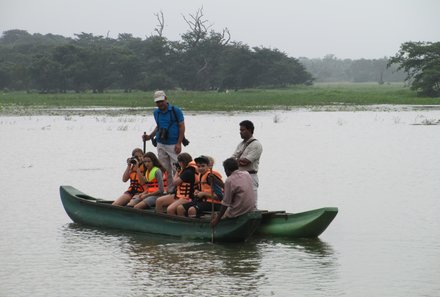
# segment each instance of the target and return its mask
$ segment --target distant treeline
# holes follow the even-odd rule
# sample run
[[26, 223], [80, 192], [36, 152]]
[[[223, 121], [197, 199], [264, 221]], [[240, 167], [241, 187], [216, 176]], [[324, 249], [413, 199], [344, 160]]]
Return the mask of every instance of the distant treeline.
[[104, 37], [86, 33], [75, 34], [74, 39], [52, 34], [31, 34], [23, 30], [6, 30], [0, 38], [0, 90], [37, 90], [44, 93], [73, 91], [82, 92], [89, 90], [100, 93], [107, 89], [121, 89], [127, 92], [134, 90], [174, 89], [179, 88], [185, 90], [218, 90], [269, 87], [278, 88], [293, 84], [311, 84], [315, 81], [376, 81], [381, 83], [385, 81], [403, 81], [404, 75], [400, 73], [393, 73], [391, 69], [386, 70], [387, 60], [339, 60], [330, 55], [322, 59], [293, 58], [278, 50], [261, 47], [250, 47], [239, 42], [231, 42], [229, 32], [226, 28], [222, 33], [210, 31], [196, 22], [178, 41], [171, 41], [162, 36], [162, 30], [156, 30], [158, 34], [141, 39], [125, 33], [115, 38]]
[[169, 41], [160, 34], [143, 39], [134, 37], [130, 34], [120, 34], [116, 39], [84, 33], [76, 34], [74, 39], [52, 34], [29, 34], [26, 30], [6, 30], [0, 38], [0, 89], [21, 90], [38, 90], [42, 92], [64, 92], [72, 90], [79, 92], [90, 90], [100, 93], [107, 89], [122, 89], [129, 92], [134, 89], [147, 90], [159, 89], [214, 90], [252, 88], [263, 86], [280, 87], [292, 84], [310, 84], [313, 78], [297, 60], [277, 50], [260, 47], [251, 48], [240, 43], [230, 42], [228, 34], [211, 31], [194, 29], [182, 35], [182, 41]]
[[299, 58], [299, 61], [305, 66], [307, 71], [312, 75], [316, 82], [377, 82], [380, 84], [388, 82], [403, 82], [406, 77], [406, 72], [397, 69], [399, 65], [394, 64], [387, 68], [387, 64], [389, 63], [389, 59], [385, 57], [380, 59], [360, 59], [356, 60], [346, 59], [339, 59], [332, 55], [328, 55], [321, 59]]

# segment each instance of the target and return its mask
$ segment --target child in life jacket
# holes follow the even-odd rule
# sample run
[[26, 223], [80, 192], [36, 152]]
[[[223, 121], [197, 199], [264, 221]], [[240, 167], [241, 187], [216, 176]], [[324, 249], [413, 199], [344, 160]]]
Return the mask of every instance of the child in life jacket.
[[127, 166], [123, 174], [122, 179], [123, 182], [130, 180], [130, 185], [128, 189], [119, 197], [112, 203], [113, 205], [124, 206], [137, 194], [141, 193], [145, 190], [141, 182], [141, 178], [145, 173], [145, 169], [143, 161], [143, 151], [139, 148], [135, 148], [132, 152], [132, 157], [127, 158]]
[[180, 205], [191, 201], [194, 196], [194, 192], [196, 185], [198, 182], [198, 175], [196, 169], [196, 165], [191, 156], [187, 153], [180, 153], [177, 158], [178, 162], [175, 166], [176, 168], [176, 172], [172, 180], [172, 182], [176, 189], [175, 193], [160, 197], [156, 201], [156, 212], [163, 212], [165, 206], [167, 207], [166, 212], [170, 215], [176, 215], [177, 207]]
[[177, 214], [181, 216], [196, 217], [200, 217], [205, 212], [217, 211], [220, 210], [224, 184], [220, 173], [212, 169], [213, 163], [213, 159], [211, 162], [209, 157], [205, 156], [201, 156], [195, 159], [199, 176], [199, 183], [197, 188], [194, 193], [194, 197], [191, 202], [178, 206], [177, 210]]
[[153, 152], [147, 152], [143, 157], [144, 162], [146, 171], [144, 176], [142, 176], [141, 181], [143, 185], [145, 190], [141, 193], [134, 196], [128, 204], [127, 206], [132, 206], [137, 209], [151, 208], [155, 207], [156, 200], [164, 194], [164, 190], [167, 185], [167, 173], [163, 166], [156, 156]]

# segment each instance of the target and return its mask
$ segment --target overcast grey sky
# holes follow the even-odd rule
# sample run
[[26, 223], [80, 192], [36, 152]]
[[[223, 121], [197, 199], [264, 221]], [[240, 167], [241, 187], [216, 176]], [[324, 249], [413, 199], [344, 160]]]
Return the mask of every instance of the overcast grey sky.
[[117, 37], [118, 33], [131, 33], [135, 36], [144, 38], [152, 34], [158, 22], [154, 14], [163, 11], [165, 19], [164, 36], [171, 40], [180, 40], [180, 35], [189, 29], [182, 16], [189, 16], [203, 6], [204, 15], [215, 31], [221, 32], [224, 27], [228, 28], [234, 41], [240, 41], [251, 46], [263, 46], [278, 49], [294, 57], [321, 58], [328, 54], [333, 54], [339, 58], [378, 58], [393, 56], [398, 50], [401, 43], [408, 41], [440, 41], [440, 0], [277, 0], [267, 1], [245, 0], [219, 0], [215, 1], [189, 0], [127, 0], [121, 1], [99, 0], [0, 0], [0, 32], [12, 29], [22, 29], [32, 33], [52, 33], [72, 37], [77, 33], [83, 32], [106, 36]]

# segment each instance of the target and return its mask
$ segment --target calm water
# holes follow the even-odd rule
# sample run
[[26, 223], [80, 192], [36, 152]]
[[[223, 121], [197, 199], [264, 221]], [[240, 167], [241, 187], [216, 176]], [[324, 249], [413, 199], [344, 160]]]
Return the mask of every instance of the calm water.
[[120, 181], [126, 159], [134, 147], [142, 145], [140, 136], [144, 130], [151, 131], [153, 124], [152, 117], [136, 116], [62, 116], [0, 117], [1, 180], [0, 237], [0, 296], [277, 296], [440, 296], [440, 125], [413, 125], [440, 118], [440, 110], [339, 112], [296, 111], [255, 113], [243, 115], [187, 115], [187, 135], [192, 144], [184, 149], [192, 155], [209, 154], [217, 159], [217, 169], [221, 169], [221, 161], [230, 156], [239, 140], [238, 123], [244, 119], [251, 119], [256, 125], [255, 135], [263, 143], [264, 149], [261, 165], [259, 208], [275, 210], [282, 209], [294, 212], [329, 206], [339, 207], [340, 211], [335, 220], [318, 240], [276, 241], [253, 241], [242, 244], [211, 244], [82, 227], [71, 222], [60, 203], [58, 185], [68, 184], [94, 196], [111, 199], [121, 194], [128, 186]]

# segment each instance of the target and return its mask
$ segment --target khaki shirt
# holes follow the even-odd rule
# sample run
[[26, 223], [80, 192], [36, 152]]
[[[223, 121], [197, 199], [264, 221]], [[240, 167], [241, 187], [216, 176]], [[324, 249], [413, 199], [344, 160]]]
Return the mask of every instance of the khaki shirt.
[[244, 158], [248, 159], [251, 163], [246, 166], [239, 166], [239, 170], [248, 171], [253, 171], [258, 172], [260, 156], [261, 156], [263, 149], [261, 144], [258, 140], [252, 137], [247, 141], [243, 141], [239, 143], [232, 157], [238, 159]]

